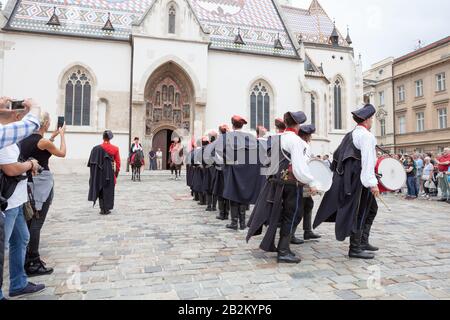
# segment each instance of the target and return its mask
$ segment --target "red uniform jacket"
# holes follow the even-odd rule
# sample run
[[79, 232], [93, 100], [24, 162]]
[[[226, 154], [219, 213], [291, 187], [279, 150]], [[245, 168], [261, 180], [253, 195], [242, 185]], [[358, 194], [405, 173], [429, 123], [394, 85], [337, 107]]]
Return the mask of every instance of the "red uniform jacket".
[[115, 164], [115, 174], [116, 178], [117, 176], [120, 171], [121, 163], [119, 149], [117, 146], [115, 146], [108, 142], [104, 142], [101, 146], [114, 160]]

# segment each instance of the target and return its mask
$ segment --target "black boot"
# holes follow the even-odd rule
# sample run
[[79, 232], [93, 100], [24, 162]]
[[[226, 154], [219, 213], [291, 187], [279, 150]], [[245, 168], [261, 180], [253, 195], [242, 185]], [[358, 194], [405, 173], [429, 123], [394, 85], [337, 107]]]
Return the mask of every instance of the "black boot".
[[369, 252], [364, 251], [361, 246], [361, 243], [362, 231], [358, 231], [357, 233], [352, 233], [351, 237], [350, 238], [350, 243], [349, 256], [350, 258], [367, 259], [372, 259], [374, 258], [374, 254]]
[[231, 224], [227, 224], [226, 228], [234, 230], [238, 230], [238, 226], [239, 210], [239, 205], [232, 205], [231, 208]]
[[218, 201], [217, 196], [213, 195], [212, 196], [212, 210], [210, 211], [217, 211], [217, 203]]
[[282, 263], [297, 264], [301, 262], [301, 259], [297, 258], [291, 251], [289, 246], [291, 239], [291, 235], [286, 235], [288, 236], [281, 236], [279, 241], [278, 248], [278, 254], [277, 261], [278, 263]]
[[207, 192], [206, 194], [206, 199], [207, 207], [205, 211], [212, 211], [212, 195], [208, 194]]
[[196, 192], [194, 194], [194, 199], [193, 200], [195, 201], [199, 201], [200, 200], [199, 195], [199, 194], [200, 193]]
[[206, 205], [206, 201], [205, 197], [206, 198], [204, 193], [199, 193], [199, 200], [198, 204], [201, 205]]
[[37, 259], [28, 260], [25, 265], [25, 271], [28, 277], [32, 277], [48, 275], [52, 274], [54, 270], [53, 268], [47, 268], [45, 263], [39, 258], [35, 258]]
[[305, 231], [304, 234], [304, 240], [309, 240], [320, 239], [321, 237], [320, 235], [316, 234], [312, 231]]
[[295, 234], [297, 228], [296, 226], [293, 230], [292, 234], [291, 241], [290, 243], [295, 245], [299, 245], [304, 244], [304, 240], [301, 239], [296, 237]]
[[246, 218], [245, 207], [240, 206], [239, 219], [239, 224], [240, 230], [245, 230], [246, 228]]
[[370, 234], [371, 226], [370, 224], [366, 224], [364, 227], [364, 228], [361, 239], [361, 246], [362, 250], [371, 251], [371, 252], [375, 252], [379, 250], [379, 248], [371, 245], [369, 242], [369, 238]]
[[225, 217], [225, 201], [223, 199], [219, 199], [218, 204], [219, 209], [219, 213], [216, 218], [219, 220], [226, 220]]

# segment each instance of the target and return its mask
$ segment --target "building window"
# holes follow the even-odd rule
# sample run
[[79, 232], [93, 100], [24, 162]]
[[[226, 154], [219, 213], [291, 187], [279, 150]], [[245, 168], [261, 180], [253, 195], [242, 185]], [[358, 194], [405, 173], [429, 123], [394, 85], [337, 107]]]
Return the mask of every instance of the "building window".
[[446, 89], [446, 77], [445, 73], [441, 73], [436, 75], [436, 82], [437, 88], [436, 88], [438, 92], [445, 91]]
[[442, 154], [444, 151], [445, 147], [439, 146], [438, 149], [438, 154]]
[[385, 104], [385, 96], [384, 91], [380, 92], [379, 93], [379, 100], [380, 106], [384, 106]]
[[399, 124], [399, 134], [405, 134], [406, 132], [406, 118], [405, 116], [401, 116], [398, 118]]
[[342, 129], [342, 93], [341, 82], [337, 79], [334, 86], [334, 128], [338, 130]]
[[270, 103], [271, 99], [267, 85], [265, 85], [261, 82], [257, 83], [259, 84], [254, 85], [250, 95], [251, 129], [255, 130], [259, 126], [263, 126], [270, 131]]
[[314, 95], [315, 94], [311, 94], [311, 124], [316, 125], [316, 99]]
[[65, 87], [65, 120], [67, 125], [76, 126], [90, 126], [91, 99], [92, 85], [91, 77], [87, 71], [82, 68], [76, 68], [74, 71], [69, 73]]
[[417, 132], [421, 132], [425, 130], [425, 121], [424, 112], [420, 112], [416, 113], [416, 130]]
[[385, 119], [381, 119], [380, 122], [380, 131], [381, 137], [385, 137], [386, 135], [386, 123]]
[[168, 22], [169, 22], [168, 27], [168, 33], [173, 34], [177, 33], [176, 32], [175, 28], [176, 20], [176, 11], [174, 5], [171, 5], [169, 9], [169, 14], [168, 12], [169, 17]]
[[438, 110], [438, 117], [439, 129], [446, 129], [447, 127], [447, 109], [445, 108], [443, 108]]
[[416, 81], [415, 82], [415, 96], [418, 97], [422, 97], [423, 95], [423, 80], [418, 80]]
[[403, 85], [398, 87], [398, 102], [404, 102], [405, 100], [405, 86]]

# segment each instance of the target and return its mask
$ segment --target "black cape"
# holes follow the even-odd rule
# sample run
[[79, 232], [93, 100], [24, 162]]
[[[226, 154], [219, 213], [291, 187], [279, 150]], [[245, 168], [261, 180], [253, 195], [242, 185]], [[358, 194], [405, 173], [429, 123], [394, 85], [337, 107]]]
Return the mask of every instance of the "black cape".
[[204, 172], [201, 166], [203, 158], [203, 148], [199, 147], [201, 148], [197, 148], [193, 151], [193, 155], [194, 159], [193, 160], [194, 164], [192, 170], [193, 170], [192, 177], [192, 190], [195, 192], [199, 193], [203, 193], [204, 191], [203, 184]]
[[102, 197], [104, 201], [104, 210], [112, 210], [114, 206], [114, 199], [115, 179], [113, 167], [113, 158], [99, 145], [92, 149], [88, 163], [90, 170], [89, 188], [88, 201], [92, 201], [95, 204], [99, 197], [100, 193], [102, 193]]
[[324, 222], [335, 222], [335, 233], [337, 241], [343, 241], [357, 230], [357, 216], [360, 205], [366, 205], [360, 201], [364, 186], [362, 185], [360, 177], [362, 168], [361, 165], [361, 152], [353, 144], [352, 132], [350, 132], [344, 138], [341, 144], [335, 152], [333, 157], [334, 159], [330, 169], [334, 172], [332, 187], [324, 196], [316, 216], [313, 227], [314, 229]]
[[261, 168], [258, 162], [258, 141], [253, 135], [239, 131], [234, 131], [221, 135], [218, 140], [216, 151], [224, 160], [223, 174], [224, 176], [224, 185], [223, 196], [224, 198], [238, 203], [247, 205], [256, 203], [258, 197], [261, 190], [259, 182], [261, 172]]
[[[265, 182], [248, 222], [248, 232], [246, 238], [247, 242], [254, 236], [262, 235], [263, 226], [268, 226], [264, 237], [260, 245], [261, 249], [268, 252], [272, 250], [280, 220], [283, 207], [283, 193], [285, 184], [275, 182], [281, 180], [281, 172], [285, 170], [289, 167], [290, 161], [285, 157], [285, 153], [289, 158], [289, 154], [285, 152], [279, 152], [279, 164], [277, 172], [268, 178]], [[268, 154], [270, 155], [275, 147], [281, 151], [280, 140], [280, 136], [273, 136], [269, 141]]]

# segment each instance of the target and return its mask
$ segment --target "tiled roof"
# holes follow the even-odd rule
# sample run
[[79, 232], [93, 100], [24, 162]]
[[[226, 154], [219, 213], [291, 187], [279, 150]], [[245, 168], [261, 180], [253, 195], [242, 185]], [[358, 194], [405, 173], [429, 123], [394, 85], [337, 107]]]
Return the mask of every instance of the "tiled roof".
[[[9, 21], [8, 27], [18, 30], [64, 34], [91, 37], [100, 37], [120, 39], [128, 39], [133, 23], [141, 19], [156, 0], [19, 0], [15, 10]], [[292, 57], [297, 57], [297, 54], [277, 8], [273, 0], [188, 0], [190, 5], [202, 26], [206, 30], [210, 33], [211, 48], [218, 49]], [[317, 1], [313, 0], [308, 10], [284, 6], [280, 7], [283, 12], [287, 25], [297, 38], [302, 37], [303, 41], [324, 44], [328, 44], [330, 36], [333, 30], [333, 23], [326, 13]], [[55, 7], [61, 26], [48, 25], [47, 23], [54, 12]], [[110, 14], [114, 31], [103, 30]], [[239, 29], [244, 44], [236, 44], [235, 39]], [[344, 47], [349, 45], [339, 32], [339, 44]], [[278, 45], [278, 38], [282, 45]]]
[[[8, 28], [19, 30], [73, 35], [91, 37], [101, 37], [121, 39], [127, 39], [131, 32], [132, 24], [142, 18], [155, 0], [19, 0], [17, 7], [9, 22]], [[298, 57], [272, 0], [188, 0], [203, 28], [210, 33], [213, 48], [264, 54]], [[55, 6], [61, 26], [51, 26], [47, 24], [54, 11]], [[111, 22], [115, 30], [114, 32], [102, 30], [111, 13]], [[234, 44], [234, 40], [239, 29], [245, 45]], [[284, 49], [275, 49], [275, 42], [279, 39]]]
[[[121, 39], [128, 39], [130, 32], [132, 23], [137, 19], [144, 14], [146, 10], [155, 0], [63, 0], [19, 0], [18, 6], [9, 22], [9, 27], [20, 30], [29, 31], [45, 32], [92, 37], [109, 37]], [[49, 26], [47, 23], [53, 14], [55, 6], [61, 26]], [[115, 29], [113, 33], [102, 30], [108, 19], [109, 12], [111, 15], [111, 21]]]
[[[297, 56], [287, 32], [272, 0], [190, 0], [192, 6], [200, 21], [210, 33], [210, 37], [212, 42], [212, 48], [233, 50], [287, 56]], [[235, 37], [238, 33], [238, 28], [240, 28], [240, 33], [245, 45], [234, 44]], [[279, 37], [283, 49], [275, 49], [275, 43]]]
[[[323, 44], [329, 44], [329, 37], [333, 32], [334, 24], [317, 0], [313, 0], [309, 9], [308, 10], [287, 6], [282, 6], [282, 10], [288, 26], [295, 36], [297, 43], [300, 39], [304, 42]], [[349, 45], [338, 30], [339, 38], [339, 45], [341, 46], [348, 47]]]

